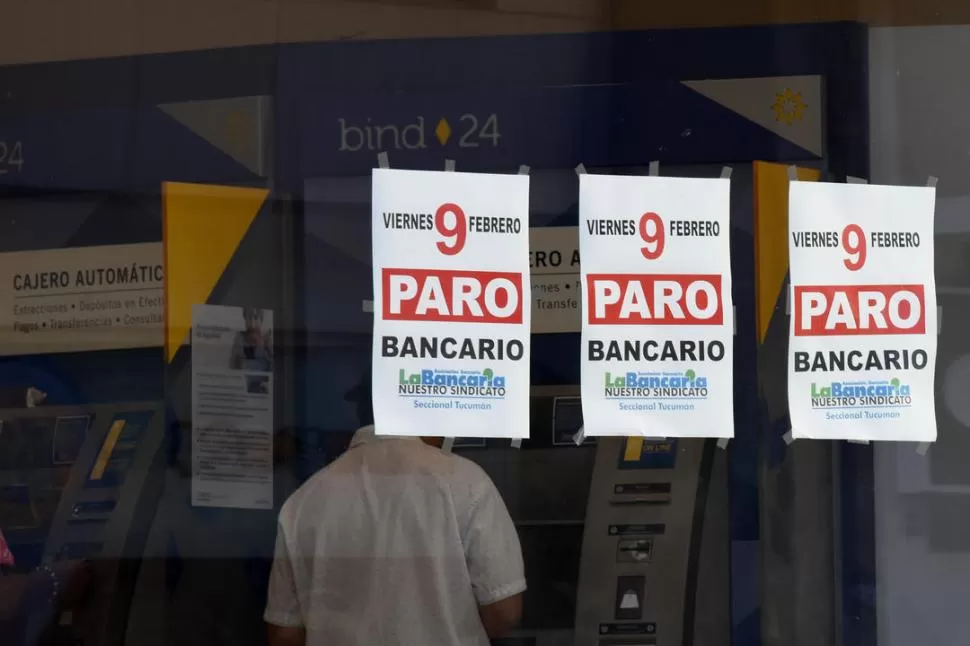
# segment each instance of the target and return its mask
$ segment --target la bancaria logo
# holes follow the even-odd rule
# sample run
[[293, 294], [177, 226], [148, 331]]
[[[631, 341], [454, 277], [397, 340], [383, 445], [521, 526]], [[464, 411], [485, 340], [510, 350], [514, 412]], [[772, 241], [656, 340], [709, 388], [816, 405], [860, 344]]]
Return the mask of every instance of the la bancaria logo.
[[825, 408], [884, 408], [907, 407], [912, 404], [911, 386], [902, 382], [897, 376], [887, 380], [872, 380], [847, 382], [811, 383], [810, 394], [812, 408], [820, 409]]
[[695, 370], [689, 369], [683, 372], [628, 372], [616, 374], [609, 372], [604, 373], [604, 394], [607, 398], [646, 399], [677, 398], [682, 399], [702, 399], [708, 396], [708, 378], [697, 374]]
[[493, 369], [488, 368], [481, 370], [467, 370], [451, 369], [447, 370], [425, 369], [413, 372], [403, 369], [398, 370], [398, 394], [402, 396], [451, 397], [504, 398], [506, 394], [506, 375], [496, 375]]

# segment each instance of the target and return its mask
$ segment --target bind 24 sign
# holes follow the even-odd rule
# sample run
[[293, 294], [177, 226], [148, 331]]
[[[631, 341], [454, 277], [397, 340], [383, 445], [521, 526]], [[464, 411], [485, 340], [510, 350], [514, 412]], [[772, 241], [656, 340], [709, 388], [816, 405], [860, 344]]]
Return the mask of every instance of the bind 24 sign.
[[367, 118], [362, 121], [355, 121], [343, 118], [337, 118], [337, 130], [339, 134], [338, 152], [423, 150], [435, 145], [443, 147], [452, 142], [460, 148], [498, 147], [501, 138], [498, 117], [495, 113], [480, 116], [472, 113], [466, 113], [451, 121], [444, 116], [430, 119], [420, 116], [409, 122], [397, 123], [379, 123]]

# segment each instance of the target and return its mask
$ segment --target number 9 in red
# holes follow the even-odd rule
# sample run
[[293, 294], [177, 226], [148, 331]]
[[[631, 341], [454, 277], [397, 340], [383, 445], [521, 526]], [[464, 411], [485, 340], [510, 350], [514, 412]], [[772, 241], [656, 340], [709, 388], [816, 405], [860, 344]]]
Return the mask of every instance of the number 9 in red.
[[662, 219], [657, 213], [651, 212], [647, 212], [641, 216], [639, 223], [639, 234], [641, 238], [646, 244], [641, 250], [642, 255], [648, 260], [656, 259], [660, 257], [664, 249], [665, 241], [665, 233]]
[[842, 249], [850, 256], [842, 261], [846, 268], [851, 271], [856, 271], [862, 268], [866, 261], [867, 253], [866, 237], [861, 227], [856, 224], [849, 224], [844, 229], [841, 236]]
[[[467, 231], [467, 219], [461, 207], [452, 203], [447, 203], [440, 206], [435, 213], [434, 225], [437, 232], [446, 240], [437, 242], [437, 248], [441, 253], [449, 256], [458, 254], [465, 246]], [[449, 225], [448, 214], [454, 215], [453, 223]]]

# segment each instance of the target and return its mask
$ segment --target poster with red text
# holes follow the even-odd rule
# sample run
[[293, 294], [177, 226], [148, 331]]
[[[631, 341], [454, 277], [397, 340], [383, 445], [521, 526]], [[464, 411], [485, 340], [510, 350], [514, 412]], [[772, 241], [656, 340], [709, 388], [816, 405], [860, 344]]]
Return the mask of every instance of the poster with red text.
[[582, 175], [580, 179], [580, 249], [583, 308], [581, 388], [585, 435], [668, 437], [733, 437], [733, 315], [729, 240], [730, 180], [717, 179]]
[[789, 240], [791, 296], [788, 391], [793, 438], [913, 441], [934, 441], [936, 437], [934, 386], [937, 340], [937, 315], [934, 270], [934, 188], [803, 182], [791, 182], [789, 199]]
[[374, 286], [373, 395], [375, 432], [381, 435], [528, 438], [529, 429], [531, 293], [529, 279], [529, 176], [375, 169], [372, 180], [373, 211], [372, 224]]

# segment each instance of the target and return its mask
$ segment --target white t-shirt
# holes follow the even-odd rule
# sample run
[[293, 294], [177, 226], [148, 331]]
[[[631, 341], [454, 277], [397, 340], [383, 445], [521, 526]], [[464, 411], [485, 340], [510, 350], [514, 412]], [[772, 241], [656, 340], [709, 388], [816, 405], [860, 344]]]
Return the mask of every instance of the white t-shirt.
[[264, 620], [273, 625], [306, 628], [307, 646], [488, 646], [489, 642], [478, 613], [478, 606], [493, 603], [525, 591], [526, 586], [521, 549], [515, 527], [495, 486], [482, 469], [470, 461], [427, 446], [420, 439], [375, 436], [371, 426], [358, 430], [347, 453], [307, 481], [285, 504], [280, 515], [276, 550]]

